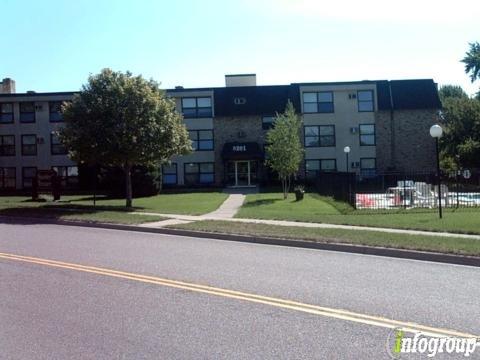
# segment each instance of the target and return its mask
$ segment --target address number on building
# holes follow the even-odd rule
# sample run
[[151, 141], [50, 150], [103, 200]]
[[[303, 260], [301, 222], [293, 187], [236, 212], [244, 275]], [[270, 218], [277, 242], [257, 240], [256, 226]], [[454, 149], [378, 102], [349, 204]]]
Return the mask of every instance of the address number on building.
[[246, 145], [236, 145], [232, 147], [232, 150], [235, 152], [245, 152], [246, 150]]

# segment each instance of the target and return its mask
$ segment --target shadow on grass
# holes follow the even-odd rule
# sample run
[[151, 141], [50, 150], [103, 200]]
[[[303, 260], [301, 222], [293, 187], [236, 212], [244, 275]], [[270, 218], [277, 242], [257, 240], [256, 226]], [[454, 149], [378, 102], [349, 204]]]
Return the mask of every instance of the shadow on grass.
[[0, 223], [13, 223], [29, 224], [40, 223], [44, 220], [62, 220], [65, 215], [94, 215], [105, 211], [121, 213], [130, 212], [139, 208], [130, 208], [110, 206], [110, 207], [105, 206], [99, 207], [77, 205], [73, 206], [49, 205], [43, 205], [36, 207], [13, 207], [0, 209]]
[[282, 199], [262, 199], [253, 201], [249, 201], [249, 202], [244, 204], [243, 207], [246, 208], [253, 208], [258, 206], [269, 205], [273, 204], [279, 201], [283, 201], [283, 197]]

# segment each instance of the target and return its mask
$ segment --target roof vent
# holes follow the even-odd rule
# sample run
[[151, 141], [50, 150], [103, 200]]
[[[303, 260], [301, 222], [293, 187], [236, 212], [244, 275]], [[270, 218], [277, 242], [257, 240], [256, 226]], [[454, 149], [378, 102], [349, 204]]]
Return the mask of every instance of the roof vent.
[[36, 94], [36, 92], [32, 90], [29, 90], [25, 93], [30, 94]]
[[185, 88], [182, 86], [175, 86], [175, 89], [180, 90]]

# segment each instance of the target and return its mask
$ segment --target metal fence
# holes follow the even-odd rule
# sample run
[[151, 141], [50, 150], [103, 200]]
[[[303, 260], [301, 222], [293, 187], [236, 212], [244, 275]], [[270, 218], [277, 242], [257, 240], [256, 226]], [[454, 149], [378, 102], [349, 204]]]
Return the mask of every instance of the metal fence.
[[439, 206], [439, 200], [444, 208], [480, 207], [480, 169], [469, 170], [441, 174], [440, 196], [439, 197], [438, 179], [437, 174], [430, 172], [391, 172], [371, 174], [337, 173], [321, 173], [315, 180], [315, 186], [321, 195], [331, 196], [338, 200], [349, 202], [355, 209], [394, 209], [435, 208]]

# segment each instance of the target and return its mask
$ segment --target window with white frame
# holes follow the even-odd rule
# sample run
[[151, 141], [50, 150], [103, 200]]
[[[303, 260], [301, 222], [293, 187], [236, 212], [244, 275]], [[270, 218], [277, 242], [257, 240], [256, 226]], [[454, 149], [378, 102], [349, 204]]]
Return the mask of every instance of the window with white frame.
[[334, 113], [334, 99], [333, 92], [329, 91], [322, 92], [303, 92], [303, 113]]

